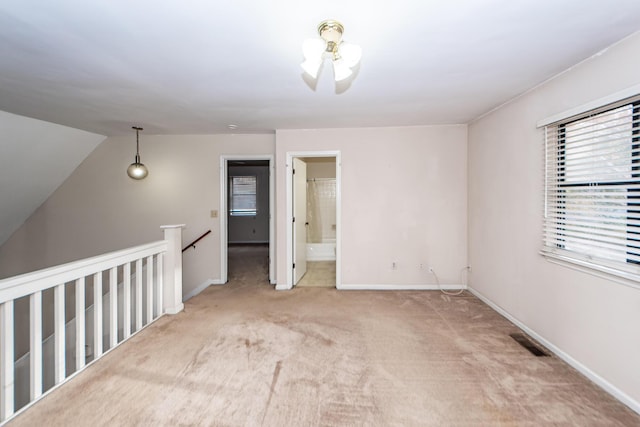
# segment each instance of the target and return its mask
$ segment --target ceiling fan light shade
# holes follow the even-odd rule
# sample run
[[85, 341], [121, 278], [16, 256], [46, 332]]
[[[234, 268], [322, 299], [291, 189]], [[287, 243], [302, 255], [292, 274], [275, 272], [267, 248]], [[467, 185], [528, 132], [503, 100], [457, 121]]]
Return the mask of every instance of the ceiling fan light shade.
[[316, 58], [321, 57], [326, 49], [326, 43], [322, 39], [316, 38], [308, 39], [304, 40], [302, 48], [304, 57], [306, 60], [313, 59], [315, 60]]
[[320, 68], [322, 64], [322, 60], [308, 59], [301, 64], [301, 68], [303, 69], [305, 73], [312, 77], [314, 79], [316, 79], [318, 75]]
[[342, 42], [339, 47], [339, 53], [342, 60], [347, 67], [352, 68], [356, 66], [359, 62], [361, 58], [362, 54], [362, 50], [360, 46], [346, 42]]
[[345, 64], [343, 60], [335, 60], [333, 62], [334, 74], [334, 78], [336, 82], [341, 81], [347, 78], [352, 75], [352, 70]]

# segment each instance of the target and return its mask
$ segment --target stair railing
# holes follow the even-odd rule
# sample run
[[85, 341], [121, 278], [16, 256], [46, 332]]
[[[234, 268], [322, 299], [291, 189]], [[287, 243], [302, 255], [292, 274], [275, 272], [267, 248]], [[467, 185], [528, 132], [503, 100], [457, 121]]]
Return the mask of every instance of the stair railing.
[[[87, 348], [91, 351], [92, 363], [165, 314], [174, 314], [182, 310], [182, 256], [180, 250], [182, 225], [163, 226], [164, 240], [146, 244], [5, 279], [0, 280], [0, 422], [5, 422], [16, 414], [16, 409], [21, 411], [87, 367]], [[53, 293], [53, 337], [54, 341], [53, 358], [53, 385], [46, 391], [43, 386], [43, 360], [43, 292]], [[16, 407], [15, 330], [29, 330], [29, 351], [28, 400]], [[65, 296], [72, 288], [75, 293], [75, 342], [70, 346], [75, 354], [75, 367], [67, 367], [67, 349]], [[15, 324], [25, 316], [17, 316], [14, 312], [15, 300], [28, 296], [29, 304], [28, 326]], [[93, 309], [92, 328], [87, 330], [85, 289], [92, 283]], [[108, 298], [105, 302], [108, 312], [103, 314], [103, 276], [108, 281]], [[93, 336], [91, 342], [86, 342], [85, 335]], [[108, 324], [103, 325], [103, 317], [108, 317]], [[123, 307], [118, 307], [120, 300]]]

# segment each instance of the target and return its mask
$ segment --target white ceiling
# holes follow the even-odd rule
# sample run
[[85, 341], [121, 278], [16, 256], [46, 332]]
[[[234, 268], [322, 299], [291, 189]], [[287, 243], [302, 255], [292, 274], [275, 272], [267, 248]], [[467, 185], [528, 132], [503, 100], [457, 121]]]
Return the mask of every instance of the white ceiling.
[[[466, 123], [537, 84], [640, 29], [640, 1], [636, 0], [350, 0], [303, 1], [215, 0], [166, 1], [160, 0], [19, 0], [0, 3], [0, 109], [108, 136], [130, 133], [132, 124], [142, 125], [148, 134], [229, 133], [228, 124], [238, 124], [238, 132], [266, 132], [277, 129]], [[335, 89], [330, 68], [324, 67], [315, 91], [303, 80], [300, 66], [302, 40], [315, 36], [318, 22], [333, 17], [345, 24], [345, 40], [361, 45], [364, 54], [360, 68], [350, 87]]]

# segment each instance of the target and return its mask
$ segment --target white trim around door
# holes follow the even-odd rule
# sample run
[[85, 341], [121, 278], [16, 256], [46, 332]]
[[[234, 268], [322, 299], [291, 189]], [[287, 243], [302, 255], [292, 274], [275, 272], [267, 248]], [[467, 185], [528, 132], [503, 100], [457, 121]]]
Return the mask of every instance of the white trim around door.
[[274, 213], [275, 207], [275, 168], [273, 155], [220, 155], [220, 211], [219, 216], [220, 238], [220, 282], [224, 284], [228, 279], [228, 223], [227, 219], [228, 213], [228, 161], [257, 160], [269, 160], [269, 283], [275, 284], [275, 217]]
[[293, 232], [292, 228], [293, 220], [293, 170], [292, 166], [294, 158], [326, 157], [331, 158], [335, 158], [336, 164], [336, 288], [340, 289], [342, 282], [341, 277], [341, 170], [341, 155], [340, 151], [297, 151], [286, 153], [286, 195], [287, 217], [286, 238], [287, 270], [287, 282], [285, 286], [277, 286], [276, 289], [281, 290], [292, 289], [294, 281], [293, 260]]

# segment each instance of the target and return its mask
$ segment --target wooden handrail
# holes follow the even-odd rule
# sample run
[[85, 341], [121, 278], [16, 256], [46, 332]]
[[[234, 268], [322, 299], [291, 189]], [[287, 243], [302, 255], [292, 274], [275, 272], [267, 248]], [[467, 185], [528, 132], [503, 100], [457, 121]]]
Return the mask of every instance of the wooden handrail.
[[211, 230], [208, 230], [195, 240], [184, 248], [183, 247], [182, 252], [184, 252], [191, 247], [193, 247], [195, 250], [195, 244], [205, 237], [206, 236], [211, 233]]

